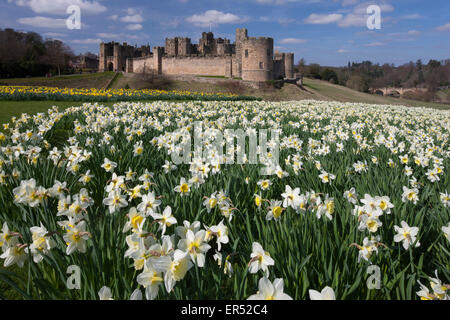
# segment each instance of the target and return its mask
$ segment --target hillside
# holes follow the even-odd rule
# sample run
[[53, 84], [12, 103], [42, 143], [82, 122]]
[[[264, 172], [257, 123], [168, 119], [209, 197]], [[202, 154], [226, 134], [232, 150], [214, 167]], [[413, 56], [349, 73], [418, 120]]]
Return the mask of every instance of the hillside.
[[21, 86], [42, 86], [66, 88], [105, 88], [115, 76], [115, 72], [105, 72], [103, 73], [81, 74], [68, 75], [60, 76], [55, 76], [50, 78], [40, 77], [24, 78], [4, 79], [0, 79], [0, 85]]
[[441, 109], [450, 109], [450, 105], [424, 102], [399, 98], [386, 97], [359, 92], [346, 87], [335, 85], [325, 81], [305, 78], [303, 89], [293, 84], [285, 84], [280, 90], [268, 85], [263, 89], [254, 89], [237, 85], [233, 85], [217, 81], [222, 79], [206, 79], [203, 77], [193, 77], [193, 81], [170, 80], [164, 79], [150, 79], [144, 80], [140, 77], [135, 75], [119, 74], [115, 78], [115, 73], [111, 72], [100, 73], [64, 76], [49, 78], [0, 79], [0, 85], [21, 85], [44, 86], [79, 88], [106, 88], [109, 84], [109, 88], [125, 88], [138, 89], [151, 88], [167, 90], [189, 91], [214, 93], [223, 92], [260, 97], [268, 101], [282, 101], [310, 99], [315, 100], [350, 102], [357, 102], [375, 104], [392, 104], [416, 107], [420, 106]]

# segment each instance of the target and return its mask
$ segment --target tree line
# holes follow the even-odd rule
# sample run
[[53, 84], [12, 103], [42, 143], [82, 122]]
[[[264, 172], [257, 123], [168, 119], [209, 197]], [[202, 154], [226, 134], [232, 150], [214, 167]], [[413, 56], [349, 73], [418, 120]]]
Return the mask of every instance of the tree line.
[[8, 28], [6, 29], [0, 29], [0, 78], [8, 78], [42, 76], [50, 73], [59, 75], [73, 73], [74, 71], [69, 62], [74, 60], [76, 56], [70, 47], [59, 40], [47, 39], [43, 39], [42, 36], [34, 32], [21, 32]]
[[301, 59], [296, 66], [297, 71], [308, 77], [327, 81], [354, 89], [363, 92], [369, 92], [371, 88], [384, 88], [388, 87], [403, 88], [426, 88], [428, 91], [421, 93], [412, 93], [410, 98], [429, 101], [436, 100], [437, 92], [441, 87], [450, 86], [450, 59], [440, 61], [431, 59], [427, 64], [423, 63], [421, 59], [416, 62], [411, 62], [398, 66], [391, 64], [375, 64], [370, 61], [356, 62], [348, 62], [348, 65], [343, 67], [331, 67], [323, 66], [314, 63], [307, 65], [304, 59]]

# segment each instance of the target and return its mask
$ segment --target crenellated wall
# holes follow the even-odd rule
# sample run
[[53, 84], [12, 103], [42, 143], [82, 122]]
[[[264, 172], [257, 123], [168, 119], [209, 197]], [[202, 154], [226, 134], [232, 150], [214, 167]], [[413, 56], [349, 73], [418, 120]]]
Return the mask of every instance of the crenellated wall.
[[149, 46], [139, 48], [113, 42], [100, 44], [100, 71], [112, 70], [117, 71], [124, 71], [132, 73], [147, 73], [173, 75], [198, 75], [221, 76], [229, 78], [240, 78], [247, 81], [260, 82], [276, 79], [292, 79], [294, 75], [294, 54], [274, 52], [274, 39], [267, 37], [248, 37], [247, 29], [236, 29], [236, 42], [231, 45], [230, 40], [219, 38], [215, 39], [213, 33], [203, 33], [198, 45], [192, 44], [190, 38], [177, 37], [173, 38], [166, 38], [165, 47], [154, 47], [151, 54]]

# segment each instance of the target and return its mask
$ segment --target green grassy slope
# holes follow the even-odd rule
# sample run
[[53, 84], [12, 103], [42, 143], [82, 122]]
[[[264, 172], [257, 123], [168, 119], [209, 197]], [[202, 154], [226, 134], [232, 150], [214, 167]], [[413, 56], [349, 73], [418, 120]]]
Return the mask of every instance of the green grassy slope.
[[104, 88], [115, 75], [115, 72], [105, 72], [103, 73], [81, 74], [69, 75], [57, 77], [47, 78], [43, 77], [27, 78], [0, 79], [0, 85], [23, 86], [44, 86], [66, 88]]

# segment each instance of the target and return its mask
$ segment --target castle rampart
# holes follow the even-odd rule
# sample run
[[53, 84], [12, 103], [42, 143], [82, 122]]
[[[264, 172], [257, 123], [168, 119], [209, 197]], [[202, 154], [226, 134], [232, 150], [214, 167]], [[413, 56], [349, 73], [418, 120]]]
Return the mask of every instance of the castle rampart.
[[174, 75], [200, 75], [223, 76], [229, 78], [241, 78], [248, 81], [261, 82], [274, 79], [293, 78], [293, 65], [294, 57], [292, 53], [274, 53], [274, 39], [267, 37], [249, 37], [247, 29], [236, 29], [236, 38], [235, 43], [231, 43], [229, 39], [215, 38], [212, 32], [204, 32], [198, 44], [192, 44], [190, 38], [175, 37], [166, 39], [164, 47], [154, 47], [151, 53], [149, 45], [139, 48], [113, 42], [109, 43], [101, 43], [99, 57], [100, 71], [125, 71], [131, 73], [148, 73]]

